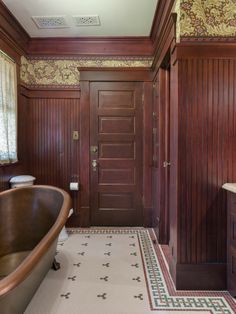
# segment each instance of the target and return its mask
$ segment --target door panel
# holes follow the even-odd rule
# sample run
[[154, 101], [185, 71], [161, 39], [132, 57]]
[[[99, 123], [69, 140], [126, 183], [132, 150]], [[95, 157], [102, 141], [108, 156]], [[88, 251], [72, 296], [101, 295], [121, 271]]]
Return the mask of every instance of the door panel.
[[131, 142], [127, 143], [117, 143], [107, 142], [105, 143], [100, 143], [99, 146], [99, 158], [119, 158], [134, 159], [135, 157], [135, 143]]
[[142, 211], [142, 83], [98, 82], [100, 83], [91, 83], [91, 106], [90, 145], [98, 148], [90, 151], [91, 172], [91, 219], [92, 225], [115, 225], [120, 226], [137, 225], [141, 225]]

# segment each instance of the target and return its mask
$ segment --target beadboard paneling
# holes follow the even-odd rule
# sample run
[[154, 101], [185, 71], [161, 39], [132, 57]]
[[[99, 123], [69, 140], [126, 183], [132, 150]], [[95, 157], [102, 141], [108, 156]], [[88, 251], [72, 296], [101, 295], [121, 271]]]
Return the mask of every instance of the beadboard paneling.
[[208, 59], [185, 59], [180, 64], [181, 80], [180, 84], [181, 88], [180, 127], [179, 167], [180, 173], [180, 205], [181, 211], [180, 220], [180, 232], [181, 244], [179, 254], [179, 263], [194, 263], [225, 262], [226, 258], [226, 199], [225, 194], [221, 187], [224, 182], [235, 182], [236, 178], [236, 130], [235, 116], [236, 112], [235, 103], [236, 89], [235, 85], [236, 69], [236, 61], [230, 60]]
[[73, 91], [68, 91], [64, 92], [64, 98], [62, 91], [30, 91], [23, 90], [23, 94], [21, 102], [21, 107], [22, 112], [27, 112], [27, 120], [22, 118], [19, 123], [23, 124], [22, 120], [26, 125], [27, 133], [26, 137], [21, 137], [21, 146], [22, 154], [28, 169], [29, 173], [35, 176], [37, 184], [43, 184], [54, 185], [68, 191], [70, 181], [74, 180], [78, 180], [79, 172], [79, 149], [80, 141], [72, 140], [72, 135], [73, 129], [80, 132], [79, 113], [79, 92]]

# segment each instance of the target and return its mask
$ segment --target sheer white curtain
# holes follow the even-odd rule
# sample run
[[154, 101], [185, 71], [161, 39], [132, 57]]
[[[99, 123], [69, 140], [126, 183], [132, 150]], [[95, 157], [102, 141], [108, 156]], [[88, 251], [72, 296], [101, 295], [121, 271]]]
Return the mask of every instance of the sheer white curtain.
[[16, 162], [17, 160], [17, 121], [16, 123], [17, 115], [17, 87], [16, 64], [11, 59], [0, 50], [0, 164]]

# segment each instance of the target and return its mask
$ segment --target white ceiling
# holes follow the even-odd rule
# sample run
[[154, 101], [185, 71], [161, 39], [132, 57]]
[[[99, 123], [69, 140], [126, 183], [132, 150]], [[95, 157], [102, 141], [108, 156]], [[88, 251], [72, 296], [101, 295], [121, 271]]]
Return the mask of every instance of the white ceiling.
[[[149, 36], [158, 0], [22, 0], [2, 0], [5, 4], [31, 37], [67, 37], [100, 36]], [[69, 27], [53, 29], [39, 29], [32, 19], [32, 16], [64, 16]], [[99, 15], [101, 26], [75, 26], [73, 15]]]

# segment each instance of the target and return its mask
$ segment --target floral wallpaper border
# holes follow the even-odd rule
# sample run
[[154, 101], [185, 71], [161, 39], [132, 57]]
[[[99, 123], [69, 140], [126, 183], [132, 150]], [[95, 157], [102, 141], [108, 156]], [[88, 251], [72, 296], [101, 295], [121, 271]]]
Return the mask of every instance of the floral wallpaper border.
[[32, 86], [33, 85], [48, 86], [46, 85], [61, 86], [78, 86], [80, 79], [79, 67], [112, 68], [121, 68], [131, 67], [135, 68], [140, 67], [140, 68], [151, 67], [154, 58], [145, 57], [141, 58], [136, 57], [126, 58], [108, 58], [110, 57], [105, 58], [93, 57], [95, 58], [83, 57], [67, 57], [64, 59], [61, 57], [55, 57], [51, 58], [45, 57], [36, 57], [26, 58], [22, 55], [21, 62], [21, 81], [26, 85]]
[[177, 13], [178, 17], [177, 34], [177, 39], [184, 37], [198, 37], [202, 38], [207, 37], [230, 37], [235, 39], [236, 33], [236, 0], [177, 0], [174, 7], [173, 11]]

